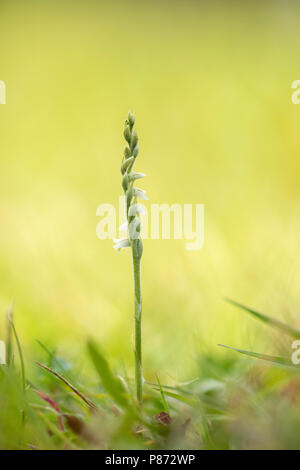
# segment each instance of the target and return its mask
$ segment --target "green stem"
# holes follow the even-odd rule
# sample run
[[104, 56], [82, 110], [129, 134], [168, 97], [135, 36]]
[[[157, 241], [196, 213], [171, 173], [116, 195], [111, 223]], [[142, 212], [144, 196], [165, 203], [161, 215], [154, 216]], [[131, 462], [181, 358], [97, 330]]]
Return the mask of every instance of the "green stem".
[[142, 363], [142, 303], [141, 280], [141, 257], [138, 251], [138, 246], [139, 240], [132, 240], [132, 252], [133, 270], [134, 278], [135, 322], [135, 368], [136, 390], [136, 396], [139, 404], [142, 406], [142, 392], [143, 386]]

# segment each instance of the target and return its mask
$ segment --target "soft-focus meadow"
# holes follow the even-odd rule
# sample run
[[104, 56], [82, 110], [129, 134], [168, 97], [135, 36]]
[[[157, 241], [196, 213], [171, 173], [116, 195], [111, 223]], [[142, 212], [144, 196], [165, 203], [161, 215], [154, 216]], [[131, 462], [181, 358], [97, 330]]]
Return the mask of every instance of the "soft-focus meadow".
[[[135, 111], [141, 151], [135, 168], [148, 174], [143, 185], [153, 203], [205, 203], [205, 245], [201, 251], [186, 251], [184, 241], [144, 241], [143, 270], [143, 339], [145, 378], [153, 382], [156, 372], [164, 383], [187, 381], [199, 376], [203, 357], [209, 356], [222, 365], [235, 354], [218, 347], [219, 343], [272, 354], [276, 354], [276, 342], [268, 330], [222, 300], [227, 296], [298, 326], [300, 266], [298, 256], [300, 227], [299, 130], [300, 108], [291, 102], [291, 82], [299, 78], [299, 6], [296, 1], [224, 2], [168, 1], [138, 2], [3, 0], [0, 6], [0, 77], [7, 85], [7, 105], [0, 105], [0, 204], [1, 224], [0, 247], [0, 339], [4, 339], [6, 305], [14, 303], [15, 321], [28, 363], [27, 368], [36, 373], [32, 358], [43, 360], [43, 353], [36, 339], [77, 363], [78, 368], [90, 370], [90, 362], [86, 354], [86, 341], [90, 336], [98, 342], [112, 365], [133, 374], [132, 340], [133, 326], [133, 302], [130, 252], [115, 253], [112, 241], [100, 241], [96, 236], [96, 209], [100, 203], [117, 203], [122, 192], [120, 169], [123, 147], [122, 128], [128, 109]], [[246, 358], [241, 367], [248, 367], [250, 363]]]

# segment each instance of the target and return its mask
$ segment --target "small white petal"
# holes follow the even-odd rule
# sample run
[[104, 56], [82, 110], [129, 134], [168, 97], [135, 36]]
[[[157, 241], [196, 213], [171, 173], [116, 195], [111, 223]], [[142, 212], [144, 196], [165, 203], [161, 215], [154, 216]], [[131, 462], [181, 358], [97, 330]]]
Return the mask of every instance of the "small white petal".
[[144, 178], [147, 175], [143, 173], [134, 172], [130, 174], [130, 178], [133, 182], [134, 181], [138, 179]]
[[119, 251], [124, 248], [130, 247], [130, 243], [128, 239], [114, 239], [115, 244], [113, 248], [117, 251]]
[[119, 227], [119, 231], [127, 231], [128, 229], [128, 222], [126, 221]]
[[135, 196], [136, 196], [143, 200], [148, 200], [148, 197], [146, 195], [146, 191], [143, 190], [138, 188], [135, 188]]
[[130, 216], [134, 216], [138, 213], [141, 214], [145, 214], [145, 210], [143, 206], [140, 204], [132, 204], [129, 209], [128, 215]]

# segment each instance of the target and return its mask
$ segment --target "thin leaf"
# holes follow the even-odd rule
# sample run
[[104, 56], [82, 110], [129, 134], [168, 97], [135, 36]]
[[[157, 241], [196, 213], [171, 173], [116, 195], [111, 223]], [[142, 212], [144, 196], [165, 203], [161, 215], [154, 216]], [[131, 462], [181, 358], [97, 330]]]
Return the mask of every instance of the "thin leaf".
[[156, 375], [157, 381], [158, 383], [161, 396], [164, 410], [169, 416], [170, 414], [166, 398], [162, 387], [159, 379], [158, 375]]
[[300, 338], [300, 330], [299, 330], [288, 325], [278, 320], [261, 313], [228, 298], [225, 298], [225, 300], [235, 306], [244, 310], [252, 315], [270, 326], [274, 327], [295, 338]]
[[75, 387], [66, 379], [61, 375], [57, 372], [50, 368], [36, 361], [35, 361], [37, 365], [46, 370], [54, 375], [63, 382], [92, 409], [96, 409], [96, 406], [87, 398]]
[[[7, 318], [7, 322], [6, 339], [6, 362], [8, 366], [12, 363], [13, 359], [13, 353], [12, 334], [12, 327], [9, 318]], [[10, 308], [10, 315], [12, 318], [13, 313]]]
[[125, 399], [123, 387], [121, 381], [115, 377], [111, 371], [108, 363], [98, 348], [93, 341], [88, 341], [88, 349], [91, 359], [104, 387], [109, 395], [113, 398], [115, 402], [124, 408], [128, 408], [128, 403], [126, 399]]
[[[179, 392], [186, 395], [192, 395], [192, 392], [188, 391], [183, 389], [178, 386], [173, 386], [161, 384], [161, 386], [165, 391], [165, 389], [168, 390]], [[157, 387], [157, 384], [152, 382], [146, 381], [145, 380], [145, 384], [150, 386], [153, 387]]]
[[[168, 391], [165, 390], [164, 393], [171, 398], [173, 398], [177, 400], [187, 404], [193, 407], [194, 406], [197, 404], [197, 400], [191, 397], [184, 396], [179, 394]], [[160, 389], [158, 388], [153, 387], [154, 389], [155, 390], [160, 391]]]
[[59, 438], [67, 445], [67, 449], [72, 449], [76, 450], [77, 448], [73, 442], [65, 435], [67, 434], [56, 427], [46, 416], [46, 415], [40, 412], [37, 412], [38, 415], [44, 423], [48, 428], [50, 432]]
[[280, 356], [274, 356], [261, 353], [258, 353], [240, 349], [235, 348], [227, 346], [222, 344], [217, 345], [231, 350], [239, 353], [245, 355], [270, 362], [271, 362], [278, 365], [291, 368], [295, 368], [299, 369], [299, 367], [293, 364], [290, 359]]
[[40, 397], [40, 398], [49, 403], [52, 408], [56, 411], [60, 430], [64, 432], [64, 426], [62, 418], [62, 414], [60, 409], [57, 403], [47, 395], [44, 393], [36, 389], [34, 390]]
[[12, 329], [16, 342], [20, 360], [21, 367], [22, 383], [23, 389], [25, 392], [26, 384], [25, 367], [21, 344], [18, 337], [16, 329], [14, 324], [12, 315], [13, 313], [10, 307], [7, 311], [7, 317]]
[[39, 345], [49, 356], [50, 361], [52, 362], [52, 361], [56, 363], [59, 368], [64, 371], [65, 371], [65, 367], [64, 366], [57, 358], [54, 352], [50, 351], [40, 340], [36, 339], [36, 341]]

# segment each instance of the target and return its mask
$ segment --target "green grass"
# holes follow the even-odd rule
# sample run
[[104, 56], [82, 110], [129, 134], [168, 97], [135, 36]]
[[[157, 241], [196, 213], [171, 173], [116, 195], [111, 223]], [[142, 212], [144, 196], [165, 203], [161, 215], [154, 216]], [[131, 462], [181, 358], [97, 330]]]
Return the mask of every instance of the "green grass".
[[[5, 398], [6, 406], [0, 408], [0, 449], [220, 449], [274, 449], [299, 448], [295, 435], [300, 427], [300, 416], [298, 412], [300, 383], [299, 369], [286, 358], [251, 352], [235, 348], [229, 348], [251, 358], [241, 359], [226, 352], [221, 356], [203, 355], [198, 366], [198, 376], [184, 383], [162, 384], [157, 375], [156, 382], [144, 382], [143, 410], [136, 399], [132, 379], [126, 375], [114, 371], [94, 340], [89, 340], [84, 353], [90, 364], [83, 374], [69, 358], [62, 358], [42, 344], [36, 367], [32, 368], [34, 358], [23, 358], [21, 344], [14, 324], [10, 316], [8, 322], [13, 328], [16, 340], [10, 344], [13, 359], [9, 365], [2, 365], [0, 371], [0, 396]], [[24, 388], [24, 361], [31, 374], [27, 374]], [[20, 352], [20, 366], [16, 365], [15, 350]]]

